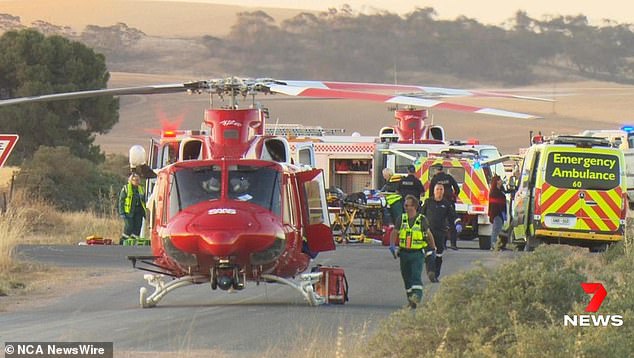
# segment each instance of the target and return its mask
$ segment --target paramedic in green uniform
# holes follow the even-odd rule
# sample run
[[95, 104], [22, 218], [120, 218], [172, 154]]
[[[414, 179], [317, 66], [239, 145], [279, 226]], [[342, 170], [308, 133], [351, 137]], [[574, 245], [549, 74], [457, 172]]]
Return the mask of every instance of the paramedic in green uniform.
[[429, 250], [433, 253], [436, 248], [434, 240], [427, 221], [425, 217], [417, 212], [419, 205], [419, 200], [410, 194], [405, 197], [404, 207], [405, 211], [400, 220], [395, 220], [395, 230], [393, 230], [390, 239], [390, 251], [395, 255], [396, 251], [395, 242], [398, 235], [399, 245], [398, 249], [400, 260], [400, 268], [403, 279], [410, 308], [415, 308], [422, 301], [422, 281], [421, 277], [425, 255], [424, 251], [429, 244]]
[[132, 174], [129, 178], [127, 184], [123, 186], [119, 195], [118, 206], [118, 210], [121, 217], [124, 221], [124, 231], [121, 240], [121, 244], [132, 236], [139, 237], [141, 233], [142, 223], [146, 213], [144, 189], [140, 184], [140, 177], [136, 174]]

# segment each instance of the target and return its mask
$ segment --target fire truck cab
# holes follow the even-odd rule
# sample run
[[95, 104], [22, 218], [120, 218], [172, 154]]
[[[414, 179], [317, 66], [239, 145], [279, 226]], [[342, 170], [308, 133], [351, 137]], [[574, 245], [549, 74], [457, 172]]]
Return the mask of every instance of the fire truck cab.
[[429, 197], [430, 191], [429, 185], [435, 172], [432, 168], [435, 164], [441, 164], [446, 172], [454, 178], [460, 187], [460, 192], [456, 199], [456, 213], [461, 219], [464, 229], [460, 237], [466, 239], [479, 238], [479, 248], [488, 250], [490, 246], [491, 226], [488, 215], [489, 184], [492, 177], [492, 168], [481, 160], [476, 150], [459, 150], [451, 148], [423, 159], [415, 164], [420, 179], [425, 189], [425, 198]]

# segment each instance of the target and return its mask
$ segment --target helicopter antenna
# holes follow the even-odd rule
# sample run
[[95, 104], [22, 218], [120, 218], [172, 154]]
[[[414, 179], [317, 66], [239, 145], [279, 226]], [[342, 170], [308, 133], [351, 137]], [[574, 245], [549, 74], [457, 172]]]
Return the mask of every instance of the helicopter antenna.
[[231, 77], [230, 80], [231, 81], [230, 85], [230, 89], [231, 101], [230, 103], [231, 109], [237, 109], [236, 90], [235, 85], [237, 81], [238, 80], [234, 77]]
[[[395, 61], [393, 66], [394, 78], [394, 84], [395, 86], [398, 85], [397, 74], [397, 66]], [[395, 88], [394, 92], [396, 96], [398, 94], [397, 90]], [[398, 104], [396, 104], [395, 109], [398, 110]]]

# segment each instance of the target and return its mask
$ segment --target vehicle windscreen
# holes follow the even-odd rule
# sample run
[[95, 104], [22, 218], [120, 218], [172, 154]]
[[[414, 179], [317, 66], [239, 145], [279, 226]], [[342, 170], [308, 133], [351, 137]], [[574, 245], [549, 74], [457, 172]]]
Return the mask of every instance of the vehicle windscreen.
[[546, 175], [545, 179], [547, 183], [559, 188], [568, 188], [594, 190], [609, 190], [617, 187], [620, 183], [620, 172], [619, 157], [616, 155], [588, 152], [584, 153], [576, 152], [563, 152], [550, 152], [547, 158]]
[[414, 164], [416, 160], [427, 157], [428, 155], [427, 151], [421, 150], [400, 150], [399, 148], [399, 152], [407, 154], [415, 158], [415, 160], [410, 159], [406, 157], [400, 155], [396, 155], [395, 162], [395, 167], [394, 172], [398, 174], [407, 174], [407, 166]]
[[[500, 154], [498, 150], [494, 148], [488, 148], [480, 150], [480, 154], [481, 158], [486, 161], [486, 160], [490, 160], [499, 158]], [[492, 166], [491, 167], [492, 172], [498, 175], [503, 178], [506, 176], [505, 171], [503, 163], [499, 163]]]
[[465, 180], [465, 168], [463, 167], [448, 167], [450, 168], [446, 168], [446, 172], [453, 177], [461, 187]]
[[274, 167], [268, 166], [235, 165], [229, 168], [229, 183], [228, 194], [230, 199], [249, 202], [260, 206], [272, 212], [278, 216], [281, 212], [281, 196], [280, 192], [281, 184], [281, 173], [277, 171]]

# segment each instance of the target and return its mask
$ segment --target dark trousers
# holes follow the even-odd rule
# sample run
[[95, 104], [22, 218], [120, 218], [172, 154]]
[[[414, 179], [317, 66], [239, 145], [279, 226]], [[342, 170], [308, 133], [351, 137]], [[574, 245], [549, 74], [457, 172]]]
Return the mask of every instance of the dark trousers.
[[424, 255], [422, 250], [409, 250], [401, 249], [399, 254], [400, 258], [400, 268], [408, 299], [417, 302], [421, 302], [423, 292], [422, 290], [423, 286], [421, 277], [423, 268]]
[[130, 216], [126, 216], [124, 219], [124, 231], [123, 233], [126, 238], [132, 235], [140, 236], [144, 214], [142, 209], [134, 212], [134, 214]]
[[389, 209], [389, 213], [391, 218], [391, 222], [386, 223], [388, 224], [392, 224], [396, 225], [397, 221], [401, 222], [402, 218], [403, 210], [402, 200], [400, 200], [390, 205]]
[[[458, 234], [455, 228], [455, 224], [451, 222], [448, 228], [449, 230], [449, 237], [451, 244], [452, 247], [457, 247], [457, 238]], [[455, 202], [452, 201], [451, 203], [455, 213]]]
[[438, 231], [432, 230], [436, 246], [436, 256], [435, 260], [431, 260], [430, 256], [426, 257], [426, 266], [427, 272], [434, 272], [437, 279], [440, 275], [440, 273], [443, 260], [443, 254], [446, 249], [447, 231]]

